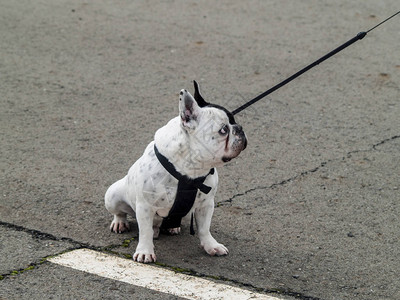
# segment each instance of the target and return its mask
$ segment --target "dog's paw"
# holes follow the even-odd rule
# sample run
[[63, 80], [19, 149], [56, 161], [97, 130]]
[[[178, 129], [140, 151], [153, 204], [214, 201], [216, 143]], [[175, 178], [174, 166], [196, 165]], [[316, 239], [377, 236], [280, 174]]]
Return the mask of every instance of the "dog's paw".
[[181, 227], [176, 227], [178, 228], [161, 228], [161, 233], [165, 235], [177, 235], [181, 233]]
[[146, 244], [146, 241], [142, 241], [141, 243], [139, 238], [139, 243], [133, 256], [133, 260], [139, 262], [143, 263], [147, 263], [156, 262], [156, 256], [154, 252], [154, 246], [151, 238]]
[[167, 229], [168, 233], [171, 235], [176, 235], [180, 234], [181, 230], [181, 228], [179, 227], [175, 228], [171, 228]]
[[133, 260], [139, 262], [143, 263], [147, 263], [156, 262], [156, 255], [153, 253], [148, 253], [148, 254], [136, 252], [133, 256]]
[[123, 233], [124, 232], [129, 231], [129, 224], [126, 218], [127, 217], [120, 217], [116, 215], [115, 214], [114, 219], [111, 224], [110, 227], [111, 232], [119, 233]]
[[229, 251], [228, 250], [224, 245], [219, 243], [210, 235], [207, 235], [200, 238], [201, 242], [201, 245], [208, 254], [212, 256], [220, 256], [227, 255]]
[[219, 256], [228, 255], [229, 252], [227, 248], [222, 244], [216, 242], [214, 243], [206, 244], [202, 245], [202, 246], [207, 253], [211, 256]]

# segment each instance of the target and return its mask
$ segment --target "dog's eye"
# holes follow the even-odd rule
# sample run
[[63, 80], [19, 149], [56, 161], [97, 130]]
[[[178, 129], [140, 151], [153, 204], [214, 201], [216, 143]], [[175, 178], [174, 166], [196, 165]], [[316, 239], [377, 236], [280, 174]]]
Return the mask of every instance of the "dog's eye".
[[228, 125], [224, 125], [219, 131], [219, 134], [224, 135], [226, 135], [229, 131], [229, 129]]

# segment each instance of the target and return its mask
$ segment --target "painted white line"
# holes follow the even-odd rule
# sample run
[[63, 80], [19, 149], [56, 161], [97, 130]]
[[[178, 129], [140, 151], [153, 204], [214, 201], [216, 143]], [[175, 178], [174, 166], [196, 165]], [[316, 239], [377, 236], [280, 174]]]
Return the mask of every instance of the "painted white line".
[[203, 299], [254, 299], [279, 300], [277, 298], [249, 291], [197, 277], [178, 273], [158, 267], [137, 263], [131, 260], [121, 258], [88, 249], [78, 249], [53, 258], [49, 259], [50, 262], [107, 278], [120, 281], [160, 292], [166, 293], [185, 298], [198, 300]]

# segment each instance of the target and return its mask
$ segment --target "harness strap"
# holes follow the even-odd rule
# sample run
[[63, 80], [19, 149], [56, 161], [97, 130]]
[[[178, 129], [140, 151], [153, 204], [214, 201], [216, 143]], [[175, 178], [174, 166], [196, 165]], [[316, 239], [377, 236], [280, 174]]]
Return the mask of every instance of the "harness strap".
[[[203, 183], [209, 174], [214, 174], [215, 170], [211, 169], [207, 175], [205, 176], [194, 179], [189, 178], [189, 177], [178, 172], [170, 161], [158, 151], [156, 145], [154, 145], [154, 149], [156, 156], [161, 164], [172, 176], [178, 180], [178, 188], [174, 203], [167, 217], [165, 217], [161, 226], [162, 229], [176, 228], [181, 226], [181, 221], [183, 217], [187, 215], [192, 208], [198, 191], [199, 190], [207, 195], [211, 190], [211, 188]], [[192, 213], [190, 229], [190, 234], [194, 236], [193, 221], [193, 215]]]
[[201, 177], [194, 179], [192, 179], [185, 175], [183, 175], [177, 171], [172, 163], [164, 156], [159, 152], [155, 144], [154, 146], [154, 150], [157, 157], [159, 161], [168, 172], [175, 178], [179, 181], [183, 181], [187, 183], [187, 184], [195, 187], [205, 194], [207, 194], [211, 191], [211, 187], [204, 185], [203, 183], [208, 175], [210, 174], [214, 174], [215, 171], [213, 167], [206, 176]]

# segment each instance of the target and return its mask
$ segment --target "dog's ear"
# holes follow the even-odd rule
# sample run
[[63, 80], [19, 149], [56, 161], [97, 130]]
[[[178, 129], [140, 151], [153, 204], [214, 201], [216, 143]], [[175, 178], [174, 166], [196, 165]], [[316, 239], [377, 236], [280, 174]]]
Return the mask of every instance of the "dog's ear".
[[209, 103], [206, 102], [203, 98], [200, 93], [200, 88], [198, 83], [195, 80], [193, 81], [194, 85], [194, 90], [195, 90], [194, 94], [194, 98], [199, 106], [202, 107], [204, 107], [208, 105]]
[[179, 100], [180, 98], [179, 105], [179, 109], [181, 121], [183, 126], [186, 128], [194, 129], [196, 127], [201, 108], [200, 107], [191, 94], [185, 90], [181, 90]]

